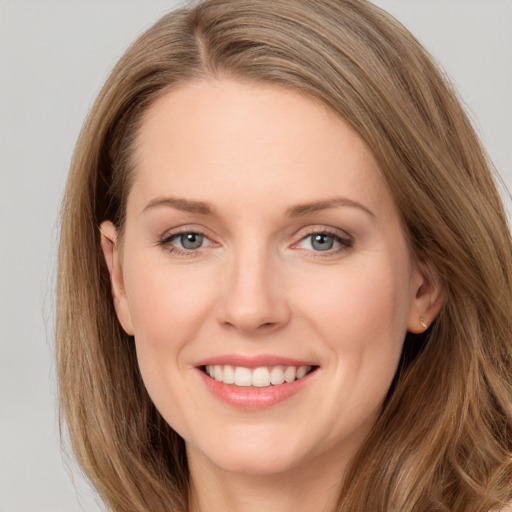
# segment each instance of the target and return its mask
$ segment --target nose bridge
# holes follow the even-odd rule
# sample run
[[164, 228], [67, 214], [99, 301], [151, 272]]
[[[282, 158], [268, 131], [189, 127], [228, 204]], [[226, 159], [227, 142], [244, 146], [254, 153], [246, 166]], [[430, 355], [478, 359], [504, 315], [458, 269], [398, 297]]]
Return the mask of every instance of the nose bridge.
[[285, 324], [289, 317], [289, 308], [280, 283], [278, 259], [268, 245], [261, 240], [253, 239], [234, 247], [229, 259], [228, 269], [226, 273], [225, 296], [222, 321], [244, 331], [249, 331], [276, 328]]

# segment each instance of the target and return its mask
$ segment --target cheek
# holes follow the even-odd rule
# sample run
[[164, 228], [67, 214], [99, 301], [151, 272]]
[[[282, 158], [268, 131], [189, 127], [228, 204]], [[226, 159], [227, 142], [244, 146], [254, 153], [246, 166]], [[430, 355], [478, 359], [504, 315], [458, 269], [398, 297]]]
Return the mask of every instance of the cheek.
[[382, 264], [382, 269], [357, 265], [347, 266], [339, 271], [326, 274], [323, 278], [317, 274], [306, 286], [307, 293], [303, 294], [304, 300], [309, 300], [319, 317], [324, 317], [326, 325], [332, 323], [337, 326], [339, 320], [345, 319], [346, 327], [361, 322], [360, 328], [366, 325], [376, 326], [380, 324], [388, 326], [404, 316], [401, 312], [407, 310], [408, 296], [408, 291], [406, 287], [406, 280], [400, 272], [393, 272], [391, 267]]
[[159, 395], [186, 373], [191, 359], [187, 356], [207, 318], [215, 301], [213, 296], [216, 288], [214, 278], [206, 270], [196, 268], [192, 271], [193, 265], [185, 265], [181, 268], [171, 267], [165, 258], [159, 257], [148, 263], [148, 258], [134, 256], [125, 262], [125, 274], [130, 277], [125, 283], [127, 296], [132, 317], [138, 362], [143, 379], [154, 402], [160, 403]]
[[[301, 308], [311, 325], [315, 327], [331, 350], [331, 356], [342, 362], [344, 367], [349, 366], [351, 371], [360, 371], [366, 374], [373, 371], [384, 372], [385, 376], [393, 375], [405, 337], [409, 304], [409, 290], [407, 284], [407, 273], [384, 260], [381, 265], [347, 265], [335, 273], [327, 273], [323, 276], [317, 274], [305, 286], [300, 294]], [[402, 267], [407, 270], [407, 264]]]
[[135, 331], [135, 335], [147, 343], [160, 343], [171, 344], [177, 342], [181, 338], [192, 336], [200, 318], [205, 314], [205, 310], [210, 307], [215, 287], [210, 278], [200, 271], [191, 272], [186, 269], [177, 269], [165, 264], [145, 265], [149, 268], [142, 272], [139, 267], [135, 272], [129, 268], [137, 267], [137, 259], [134, 258], [126, 268], [126, 275], [131, 276], [126, 283], [126, 291]]
[[215, 276], [205, 270], [192, 269], [193, 265], [171, 269], [165, 259], [159, 258], [154, 260], [152, 264], [148, 263], [148, 258], [132, 256], [124, 262], [125, 275], [130, 277], [125, 282], [126, 292], [132, 317], [137, 358], [141, 374], [147, 390], [153, 402], [167, 421], [178, 431], [186, 431], [186, 423], [182, 411], [187, 410], [187, 404], [183, 397], [190, 396], [192, 392], [187, 389], [187, 375], [190, 371], [190, 353], [208, 321], [210, 317], [216, 287]]

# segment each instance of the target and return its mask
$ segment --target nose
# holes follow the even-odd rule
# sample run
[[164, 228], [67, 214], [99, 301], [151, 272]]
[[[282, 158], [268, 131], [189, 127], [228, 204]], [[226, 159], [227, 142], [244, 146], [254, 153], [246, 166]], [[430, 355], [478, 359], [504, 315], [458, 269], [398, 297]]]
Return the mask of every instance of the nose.
[[240, 331], [246, 334], [260, 334], [273, 332], [283, 327], [289, 322], [291, 314], [290, 305], [287, 299], [279, 266], [279, 262], [263, 249], [259, 249], [246, 247], [244, 251], [240, 251], [234, 255], [225, 275], [225, 282], [223, 286], [223, 297], [219, 309], [219, 320], [223, 325]]

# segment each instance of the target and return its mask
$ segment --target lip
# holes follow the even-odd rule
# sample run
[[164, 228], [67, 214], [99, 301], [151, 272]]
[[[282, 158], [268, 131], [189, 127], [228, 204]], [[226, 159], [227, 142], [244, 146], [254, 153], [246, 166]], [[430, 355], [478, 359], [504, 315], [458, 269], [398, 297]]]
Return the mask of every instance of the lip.
[[[194, 365], [204, 385], [217, 399], [233, 407], [244, 410], [258, 410], [272, 407], [292, 397], [310, 384], [317, 374], [318, 366], [313, 363], [285, 357], [265, 355], [249, 357], [237, 354], [209, 358], [200, 361]], [[241, 366], [252, 369], [265, 366], [312, 366], [316, 369], [300, 379], [287, 383], [265, 387], [245, 387], [219, 382], [209, 376], [203, 371], [204, 366], [217, 365], [224, 365]]]
[[298, 367], [303, 366], [319, 366], [315, 362], [274, 355], [265, 354], [250, 356], [239, 354], [227, 354], [225, 355], [211, 357], [194, 363], [195, 367], [218, 365], [226, 365], [246, 367], [252, 369], [267, 366], [275, 366], [279, 365], [286, 366], [294, 366]]

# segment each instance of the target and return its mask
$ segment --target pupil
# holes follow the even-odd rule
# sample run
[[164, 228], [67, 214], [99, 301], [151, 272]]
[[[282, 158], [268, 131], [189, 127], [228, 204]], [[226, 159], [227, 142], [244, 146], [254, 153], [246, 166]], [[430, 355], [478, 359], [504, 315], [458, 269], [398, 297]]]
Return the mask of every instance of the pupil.
[[186, 249], [196, 249], [202, 246], [203, 240], [203, 236], [199, 234], [195, 233], [187, 233], [181, 236], [181, 241], [182, 246]]
[[334, 243], [333, 238], [327, 235], [323, 234], [317, 234], [313, 236], [312, 246], [315, 250], [322, 251], [328, 250], [332, 248]]

